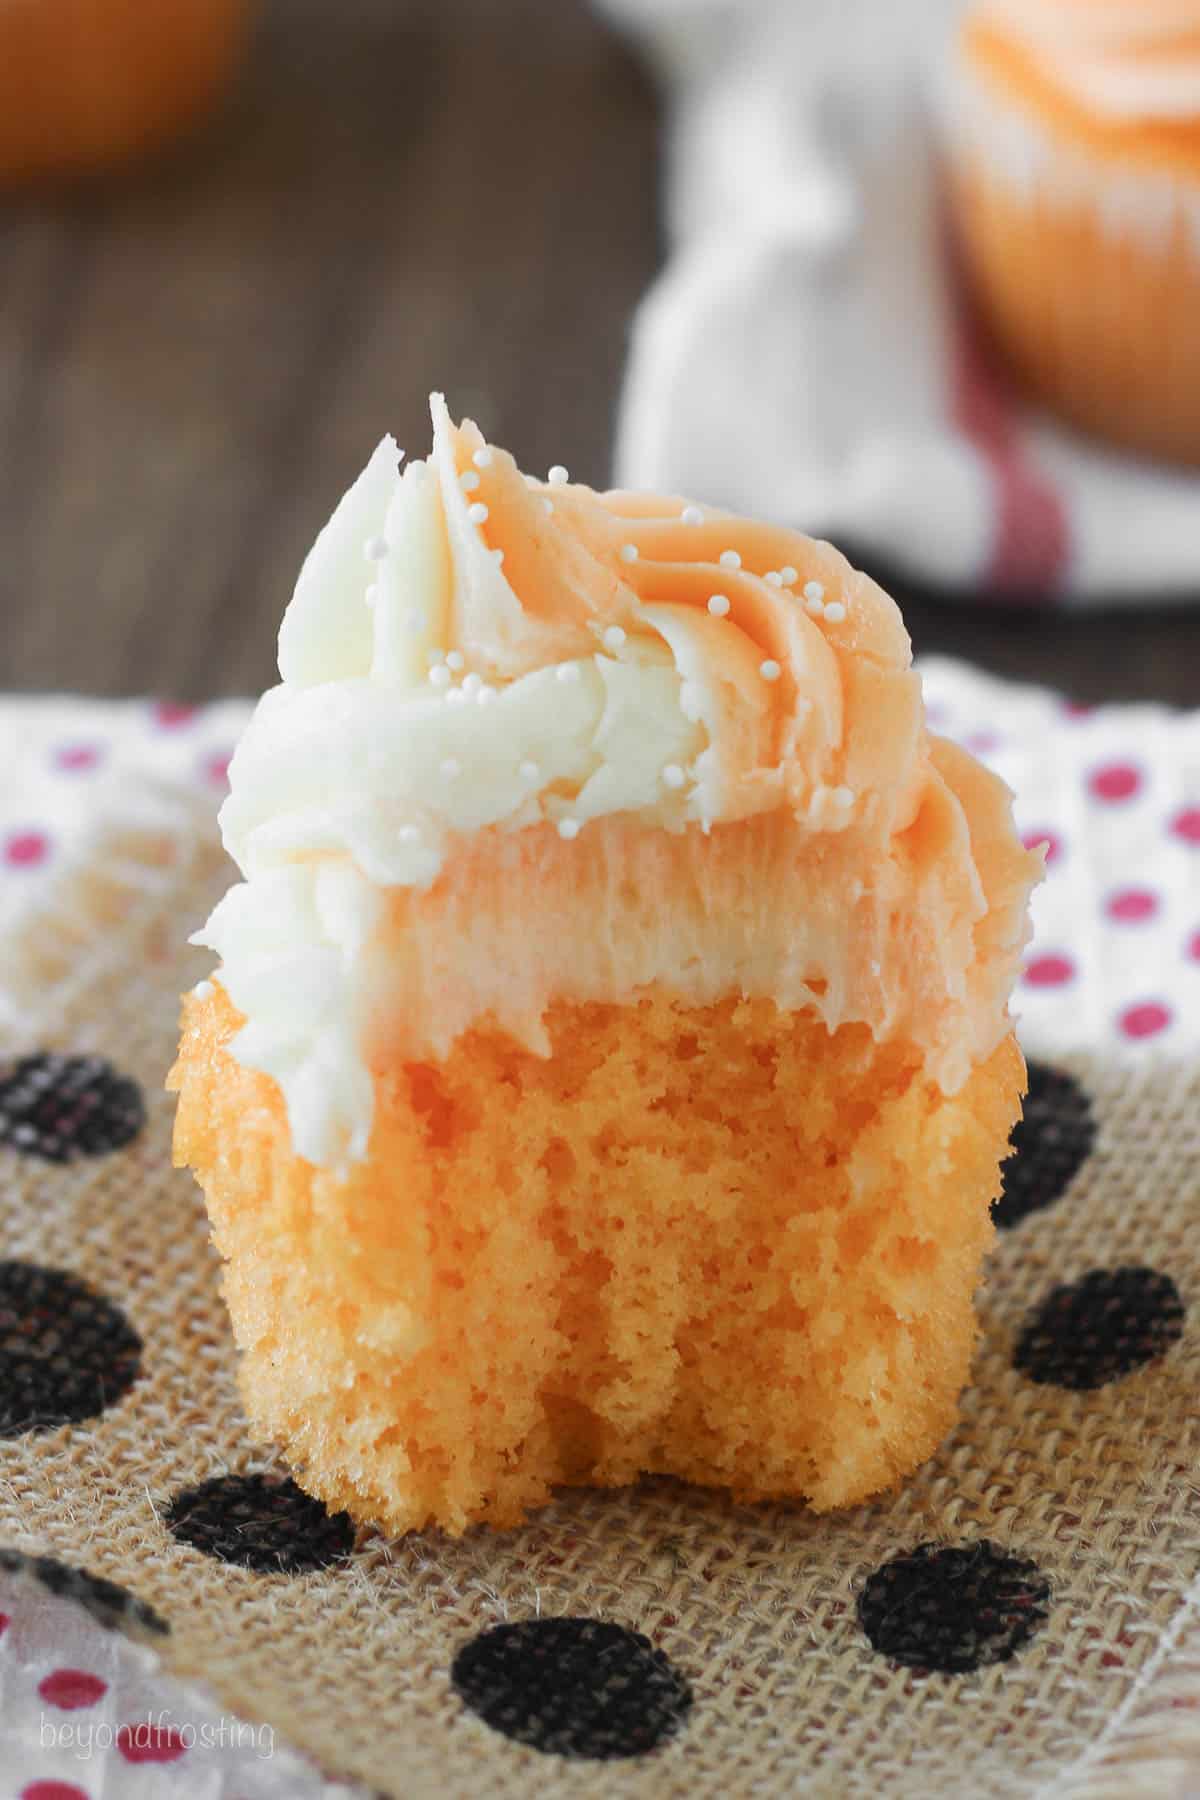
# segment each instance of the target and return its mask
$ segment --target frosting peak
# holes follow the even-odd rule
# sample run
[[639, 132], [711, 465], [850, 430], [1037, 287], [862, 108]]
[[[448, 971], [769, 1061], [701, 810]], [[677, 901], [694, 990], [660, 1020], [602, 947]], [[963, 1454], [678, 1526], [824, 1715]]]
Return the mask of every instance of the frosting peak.
[[[433, 396], [433, 454], [409, 465], [385, 438], [312, 547], [279, 632], [280, 685], [265, 694], [233, 759], [221, 829], [244, 874], [198, 936], [223, 957], [222, 981], [247, 1021], [234, 1045], [241, 1061], [276, 1075], [286, 1095], [297, 1150], [317, 1163], [364, 1155], [371, 1123], [373, 1058], [441, 1055], [458, 1034], [488, 1020], [544, 1054], [543, 1014], [554, 997], [626, 1002], [655, 980], [704, 1002], [738, 989], [821, 1010], [831, 1028], [849, 1017], [926, 1042], [936, 1077], [955, 1086], [1002, 1035], [1032, 862], [1012, 842], [1003, 862], [1002, 798], [980, 805], [989, 820], [980, 852], [956, 794], [968, 777], [941, 771], [925, 737], [907, 639], [893, 603], [831, 549], [784, 530], [663, 499], [532, 480]], [[999, 854], [1007, 887], [996, 944], [985, 958], [975, 942], [995, 908], [979, 869]], [[919, 889], [925, 922], [907, 931]]]
[[1175, 121], [1200, 117], [1200, 0], [983, 0], [982, 19], [1019, 39], [1039, 64], [1077, 101], [1101, 117], [1117, 120], [1148, 119]]

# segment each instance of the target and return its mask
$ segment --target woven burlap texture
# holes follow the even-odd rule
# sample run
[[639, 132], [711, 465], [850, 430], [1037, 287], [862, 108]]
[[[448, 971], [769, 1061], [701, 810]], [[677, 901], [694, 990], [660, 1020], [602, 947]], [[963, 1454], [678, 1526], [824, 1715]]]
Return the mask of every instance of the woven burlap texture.
[[[124, 1584], [170, 1620], [165, 1662], [246, 1716], [265, 1720], [330, 1772], [391, 1794], [520, 1797], [710, 1794], [1172, 1796], [1200, 1781], [1200, 1509], [1196, 1508], [1200, 1439], [1200, 1067], [1129, 1071], [1080, 1057], [1070, 1064], [1092, 1096], [1099, 1122], [1097, 1150], [1058, 1203], [1003, 1236], [990, 1262], [980, 1352], [957, 1432], [896, 1497], [823, 1519], [799, 1506], [737, 1507], [724, 1496], [655, 1481], [623, 1493], [569, 1492], [521, 1531], [451, 1540], [431, 1532], [388, 1543], [367, 1534], [348, 1563], [300, 1576], [260, 1575], [210, 1559], [171, 1538], [161, 1515], [180, 1488], [218, 1473], [280, 1467], [247, 1433], [235, 1386], [235, 1360], [198, 1190], [169, 1164], [172, 1103], [161, 1087], [173, 1055], [179, 992], [207, 970], [184, 940], [229, 878], [202, 808], [181, 805], [173, 822], [110, 842], [62, 880], [60, 903], [0, 948], [5, 1010], [0, 1052], [100, 1052], [145, 1085], [151, 1121], [127, 1151], [59, 1168], [0, 1152], [6, 1254], [74, 1271], [125, 1307], [145, 1342], [144, 1375], [125, 1399], [98, 1420], [3, 1444], [0, 1544], [53, 1555]], [[513, 1744], [462, 1709], [449, 1680], [453, 1653], [488, 1624], [540, 1614], [598, 1614], [645, 1632], [691, 1680], [696, 1702], [678, 1737], [646, 1759], [601, 1765], [562, 1761]], [[855, 1599], [865, 1577], [892, 1554], [932, 1539], [958, 1545], [984, 1537], [1035, 1561], [1054, 1586], [1048, 1621], [1016, 1659], [967, 1676], [922, 1675], [890, 1665], [871, 1649], [857, 1621]], [[1012, 1369], [1012, 1344], [1029, 1309], [1055, 1284], [1119, 1264], [1143, 1264], [1172, 1275], [1189, 1307], [1184, 1337], [1165, 1360], [1090, 1394], [1035, 1385]]]

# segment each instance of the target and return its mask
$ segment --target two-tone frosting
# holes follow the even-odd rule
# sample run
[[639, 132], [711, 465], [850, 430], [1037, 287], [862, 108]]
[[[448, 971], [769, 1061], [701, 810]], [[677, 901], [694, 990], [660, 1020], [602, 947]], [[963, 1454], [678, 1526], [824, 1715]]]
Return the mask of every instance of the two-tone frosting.
[[1200, 0], [985, 0], [978, 13], [984, 22], [1020, 42], [1055, 84], [1092, 114], [1106, 120], [1176, 122], [1200, 118]]
[[1008, 1030], [1006, 1003], [1026, 930], [1026, 899], [1039, 865], [1014, 839], [1006, 791], [968, 758], [926, 736], [907, 638], [893, 603], [825, 544], [675, 500], [574, 487], [561, 469], [534, 483], [469, 423], [457, 429], [435, 396], [433, 454], [406, 467], [385, 439], [308, 555], [279, 635], [280, 685], [264, 695], [233, 759], [221, 829], [246, 879], [229, 891], [197, 938], [221, 955], [220, 979], [244, 1019], [233, 1053], [280, 1082], [299, 1154], [336, 1165], [367, 1153], [380, 1060], [439, 1058], [471, 1027], [484, 1023], [547, 1055], [546, 1011], [557, 1001], [629, 1003], [655, 982], [700, 1005], [736, 992], [818, 1011], [831, 1030], [852, 1019], [922, 1046], [930, 1074], [951, 1091]]

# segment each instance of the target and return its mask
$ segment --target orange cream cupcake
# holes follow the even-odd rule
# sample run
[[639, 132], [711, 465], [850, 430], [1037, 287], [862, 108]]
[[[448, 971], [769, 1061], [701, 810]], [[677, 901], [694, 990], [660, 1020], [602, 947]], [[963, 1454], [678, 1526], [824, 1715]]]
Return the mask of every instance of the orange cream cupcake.
[[968, 11], [947, 89], [952, 193], [958, 231], [982, 309], [1000, 346], [1032, 392], [1080, 428], [1138, 451], [1192, 463], [1200, 462], [1200, 0], [981, 0]]
[[186, 128], [205, 112], [227, 83], [247, 34], [248, 0], [2, 0], [0, 7], [0, 182], [22, 181], [91, 170], [138, 153]]
[[561, 1483], [628, 1483], [645, 1470], [834, 1508], [891, 1485], [929, 1454], [952, 1422], [975, 1336], [972, 1300], [1024, 1071], [1007, 1012], [1039, 861], [1019, 845], [1002, 783], [926, 728], [908, 641], [894, 604], [827, 544], [669, 499], [531, 480], [435, 397], [433, 455], [404, 469], [386, 439], [309, 553], [279, 635], [282, 683], [264, 696], [233, 760], [222, 831], [243, 872], [198, 937], [222, 958], [217, 977], [185, 1000], [175, 1152], [202, 1182], [221, 1254], [251, 1423], [284, 1448], [312, 1493], [386, 1529], [516, 1523]]

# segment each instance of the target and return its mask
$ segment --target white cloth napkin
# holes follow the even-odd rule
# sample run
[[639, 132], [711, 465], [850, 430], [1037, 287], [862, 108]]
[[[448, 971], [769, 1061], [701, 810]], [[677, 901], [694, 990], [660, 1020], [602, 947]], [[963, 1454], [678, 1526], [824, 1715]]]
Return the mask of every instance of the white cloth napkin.
[[1020, 405], [978, 344], [951, 277], [940, 202], [930, 96], [960, 0], [596, 0], [598, 7], [635, 34], [659, 69], [667, 99], [666, 206], [670, 259], [636, 315], [621, 411], [615, 473], [619, 484], [679, 491], [852, 543], [913, 577], [951, 590], [1001, 592], [1073, 604], [1200, 599], [1200, 477], [1148, 464], [1089, 443]]

